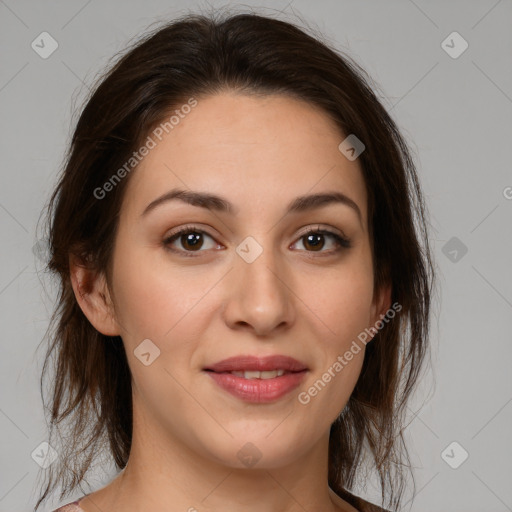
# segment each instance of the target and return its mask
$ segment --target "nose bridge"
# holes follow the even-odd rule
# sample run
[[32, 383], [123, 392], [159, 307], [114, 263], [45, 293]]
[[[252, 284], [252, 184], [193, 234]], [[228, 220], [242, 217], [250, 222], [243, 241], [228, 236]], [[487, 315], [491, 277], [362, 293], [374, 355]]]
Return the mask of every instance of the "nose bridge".
[[283, 287], [283, 275], [279, 280], [279, 273], [284, 272], [284, 268], [279, 256], [276, 252], [271, 244], [270, 237], [267, 237], [263, 243], [258, 242], [252, 237], [247, 237], [237, 248], [237, 253], [241, 261], [237, 261], [236, 266], [236, 270], [243, 273], [244, 281], [253, 285], [257, 285], [261, 290]]

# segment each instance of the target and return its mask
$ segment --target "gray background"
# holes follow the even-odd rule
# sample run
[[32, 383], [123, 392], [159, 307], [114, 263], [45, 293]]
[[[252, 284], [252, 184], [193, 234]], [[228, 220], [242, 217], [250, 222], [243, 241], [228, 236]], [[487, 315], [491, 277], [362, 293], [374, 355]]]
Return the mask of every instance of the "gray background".
[[[410, 406], [410, 423], [406, 431], [418, 486], [412, 511], [512, 512], [512, 403], [511, 355], [512, 281], [509, 269], [512, 258], [512, 58], [512, 1], [369, 1], [299, 0], [237, 4], [152, 0], [142, 2], [82, 0], [45, 2], [0, 0], [0, 28], [1, 48], [0, 89], [2, 157], [0, 199], [0, 222], [2, 241], [0, 280], [0, 310], [3, 336], [0, 381], [0, 512], [31, 511], [37, 498], [36, 480], [41, 469], [30, 455], [47, 437], [39, 389], [42, 350], [35, 352], [50, 318], [51, 300], [46, 296], [37, 271], [41, 266], [33, 248], [37, 240], [36, 222], [54, 183], [70, 136], [73, 108], [80, 105], [96, 74], [102, 70], [108, 59], [153, 22], [185, 13], [189, 8], [231, 5], [255, 6], [260, 13], [275, 14], [275, 10], [284, 10], [280, 17], [296, 22], [294, 10], [323, 32], [337, 47], [348, 52], [380, 84], [379, 94], [412, 146], [431, 214], [433, 245], [440, 278], [432, 329], [432, 366]], [[43, 60], [30, 46], [43, 31], [48, 31], [60, 46], [49, 58]], [[458, 58], [452, 58], [440, 44], [455, 30], [470, 44]], [[377, 489], [370, 486], [360, 491], [372, 500]], [[461, 462], [462, 448], [470, 455], [456, 470], [449, 466]], [[454, 52], [461, 48], [460, 41], [448, 42]], [[102, 475], [90, 485], [100, 487]], [[454, 441], [459, 444], [444, 451]]]

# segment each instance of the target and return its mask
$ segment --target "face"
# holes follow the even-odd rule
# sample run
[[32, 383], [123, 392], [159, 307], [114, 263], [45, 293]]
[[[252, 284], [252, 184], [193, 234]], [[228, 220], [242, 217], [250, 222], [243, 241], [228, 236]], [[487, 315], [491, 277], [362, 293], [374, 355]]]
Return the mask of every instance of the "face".
[[[323, 112], [306, 103], [281, 96], [253, 97], [225, 93], [198, 100], [197, 105], [151, 150], [131, 176], [122, 205], [114, 253], [112, 287], [116, 318], [132, 372], [135, 414], [172, 444], [183, 446], [204, 457], [235, 468], [247, 464], [241, 454], [253, 452], [260, 467], [272, 468], [289, 463], [325, 441], [331, 424], [345, 406], [360, 374], [364, 355], [364, 343], [349, 361], [345, 356], [360, 333], [380, 319], [382, 300], [374, 295], [371, 246], [368, 233], [367, 196], [359, 161], [349, 161], [337, 148], [345, 137]], [[174, 189], [221, 198], [189, 202], [184, 195], [149, 205]], [[328, 201], [296, 198], [330, 194]]]

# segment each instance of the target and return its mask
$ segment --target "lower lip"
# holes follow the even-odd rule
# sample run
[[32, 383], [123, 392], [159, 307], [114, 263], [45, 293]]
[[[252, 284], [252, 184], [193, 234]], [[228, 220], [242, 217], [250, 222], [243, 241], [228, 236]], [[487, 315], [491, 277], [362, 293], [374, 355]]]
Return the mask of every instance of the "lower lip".
[[300, 372], [288, 373], [278, 377], [267, 379], [247, 379], [228, 373], [216, 373], [211, 371], [207, 372], [216, 383], [222, 388], [234, 396], [247, 402], [256, 403], [267, 403], [275, 401], [284, 396], [300, 385], [306, 374], [306, 370]]

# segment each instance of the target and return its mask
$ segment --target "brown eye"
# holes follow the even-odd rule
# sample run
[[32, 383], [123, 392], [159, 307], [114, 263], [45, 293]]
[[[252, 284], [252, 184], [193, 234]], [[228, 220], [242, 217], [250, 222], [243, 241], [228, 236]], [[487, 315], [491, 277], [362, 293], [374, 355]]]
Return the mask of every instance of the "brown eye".
[[309, 250], [309, 246], [313, 248], [310, 250], [316, 251], [321, 250], [325, 244], [324, 235], [315, 233], [314, 234], [310, 234], [303, 237], [305, 240], [304, 246]]
[[195, 251], [201, 248], [204, 242], [202, 239], [203, 234], [194, 232], [192, 233], [182, 234], [178, 236], [183, 248], [187, 250], [191, 250]]
[[[343, 248], [347, 248], [351, 247], [350, 241], [336, 233], [325, 230], [311, 230], [300, 237], [299, 240], [303, 240], [303, 244], [307, 252], [320, 252], [324, 253], [338, 252]], [[332, 242], [327, 244], [329, 246], [327, 250], [322, 250], [326, 246], [326, 238], [332, 240]]]
[[[163, 242], [164, 247], [172, 252], [181, 253], [187, 256], [192, 255], [186, 253], [202, 252], [201, 249], [204, 249], [205, 241], [205, 237], [211, 240], [214, 242], [213, 238], [204, 231], [191, 227], [186, 226], [167, 237]], [[215, 243], [211, 243], [210, 247], [206, 247], [206, 249], [215, 248], [216, 244]], [[178, 248], [174, 247], [176, 244], [180, 244]]]

